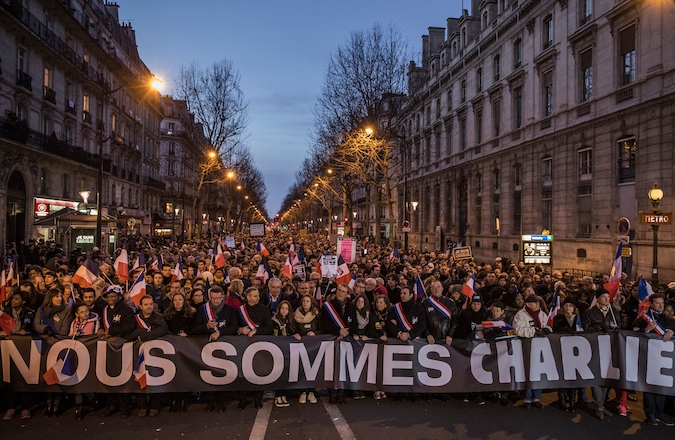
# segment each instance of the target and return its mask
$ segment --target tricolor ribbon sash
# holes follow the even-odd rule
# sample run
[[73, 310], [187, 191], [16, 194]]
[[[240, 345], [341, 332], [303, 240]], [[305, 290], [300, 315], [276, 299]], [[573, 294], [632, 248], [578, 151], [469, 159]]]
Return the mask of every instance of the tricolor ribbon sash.
[[246, 305], [241, 305], [238, 309], [240, 315], [246, 324], [246, 325], [249, 329], [253, 331], [254, 330], [258, 327], [253, 321], [250, 317], [250, 316], [247, 310]]
[[333, 305], [328, 301], [324, 303], [324, 307], [328, 313], [330, 317], [338, 328], [342, 329], [346, 328], [346, 327], [342, 319]]
[[[205, 314], [207, 318], [207, 321], [216, 321], [215, 316], [215, 315], [209, 302], [204, 305]], [[219, 328], [215, 327], [211, 329], [212, 332], [216, 332]]]
[[108, 330], [110, 328], [111, 324], [110, 317], [108, 311], [108, 307], [105, 307], [103, 313], [103, 321], [102, 319], [103, 325], [105, 330]]
[[411, 331], [413, 327], [406, 317], [404, 312], [402, 308], [402, 303], [398, 303], [394, 306], [394, 310], [397, 316], [399, 322], [406, 332], [410, 332]]
[[649, 323], [654, 321], [655, 325], [654, 331], [658, 334], [662, 336], [666, 333], [666, 331], [653, 317], [652, 311], [650, 309], [649, 314], [646, 313], [641, 316]]
[[150, 326], [138, 315], [135, 315], [135, 317], [136, 321], [140, 328], [144, 329], [148, 332], [152, 331], [151, 330]]
[[435, 298], [431, 296], [428, 299], [430, 303], [436, 310], [447, 318], [452, 320], [452, 313], [450, 309], [441, 302]]

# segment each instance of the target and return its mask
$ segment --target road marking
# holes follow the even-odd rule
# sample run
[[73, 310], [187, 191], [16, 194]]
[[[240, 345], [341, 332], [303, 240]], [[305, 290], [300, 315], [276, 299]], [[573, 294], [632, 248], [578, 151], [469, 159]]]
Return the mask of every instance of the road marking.
[[356, 437], [336, 405], [331, 405], [327, 403], [328, 399], [324, 396], [321, 400], [339, 435], [342, 440], [352, 440], [356, 439]]
[[254, 424], [250, 435], [249, 440], [264, 440], [269, 422], [270, 417], [273, 405], [273, 400], [269, 400], [264, 403], [262, 408], [258, 410]]

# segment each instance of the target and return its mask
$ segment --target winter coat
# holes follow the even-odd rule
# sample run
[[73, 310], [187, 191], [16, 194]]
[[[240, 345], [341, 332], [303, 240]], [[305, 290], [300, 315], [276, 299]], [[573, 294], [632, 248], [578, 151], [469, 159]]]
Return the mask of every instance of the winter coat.
[[[536, 335], [536, 331], [534, 319], [533, 319], [525, 308], [526, 306], [514, 316], [513, 325], [516, 335], [522, 338], [532, 338]], [[538, 312], [538, 317], [542, 326], [541, 329], [546, 329], [550, 332], [552, 329], [547, 325], [548, 317], [544, 311], [540, 309]]]

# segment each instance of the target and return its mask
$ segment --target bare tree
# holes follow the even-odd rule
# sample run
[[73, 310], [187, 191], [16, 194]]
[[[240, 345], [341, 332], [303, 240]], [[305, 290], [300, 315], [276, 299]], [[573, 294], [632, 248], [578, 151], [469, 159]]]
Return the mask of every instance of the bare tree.
[[[193, 205], [195, 225], [199, 222], [203, 205], [202, 192], [204, 184], [221, 181], [224, 177], [217, 173], [224, 167], [232, 165], [227, 162], [233, 150], [242, 142], [248, 122], [248, 103], [244, 100], [239, 73], [235, 70], [231, 61], [225, 59], [214, 63], [210, 66], [203, 69], [195, 63], [181, 67], [176, 87], [178, 97], [186, 102], [189, 112], [195, 115], [195, 123], [190, 126], [192, 130], [188, 135], [204, 151], [205, 159], [200, 166], [201, 172]], [[199, 229], [195, 227], [195, 235], [199, 234]]]

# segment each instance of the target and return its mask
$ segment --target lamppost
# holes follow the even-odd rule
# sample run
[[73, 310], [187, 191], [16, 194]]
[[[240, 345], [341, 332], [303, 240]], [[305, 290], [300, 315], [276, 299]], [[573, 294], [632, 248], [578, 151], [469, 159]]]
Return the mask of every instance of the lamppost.
[[[652, 276], [652, 286], [656, 287], [658, 284], [658, 232], [659, 226], [658, 222], [652, 224], [653, 234], [653, 253]], [[655, 216], [659, 216], [662, 212], [659, 208], [659, 204], [664, 195], [657, 182], [655, 182], [648, 193], [648, 197], [652, 202], [652, 211]]]
[[[102, 250], [102, 209], [103, 175], [103, 149], [105, 142], [113, 139], [119, 145], [121, 142], [121, 137], [111, 131], [110, 136], [104, 137], [104, 127], [105, 105], [111, 95], [125, 88], [138, 88], [149, 86], [145, 84], [133, 85], [125, 84], [113, 89], [107, 89], [107, 83], [102, 84], [100, 114], [98, 127], [99, 149], [96, 197], [96, 210], [97, 212], [95, 238], [95, 246]], [[163, 83], [161, 79], [153, 77], [149, 84], [150, 89], [158, 90], [162, 87]]]

